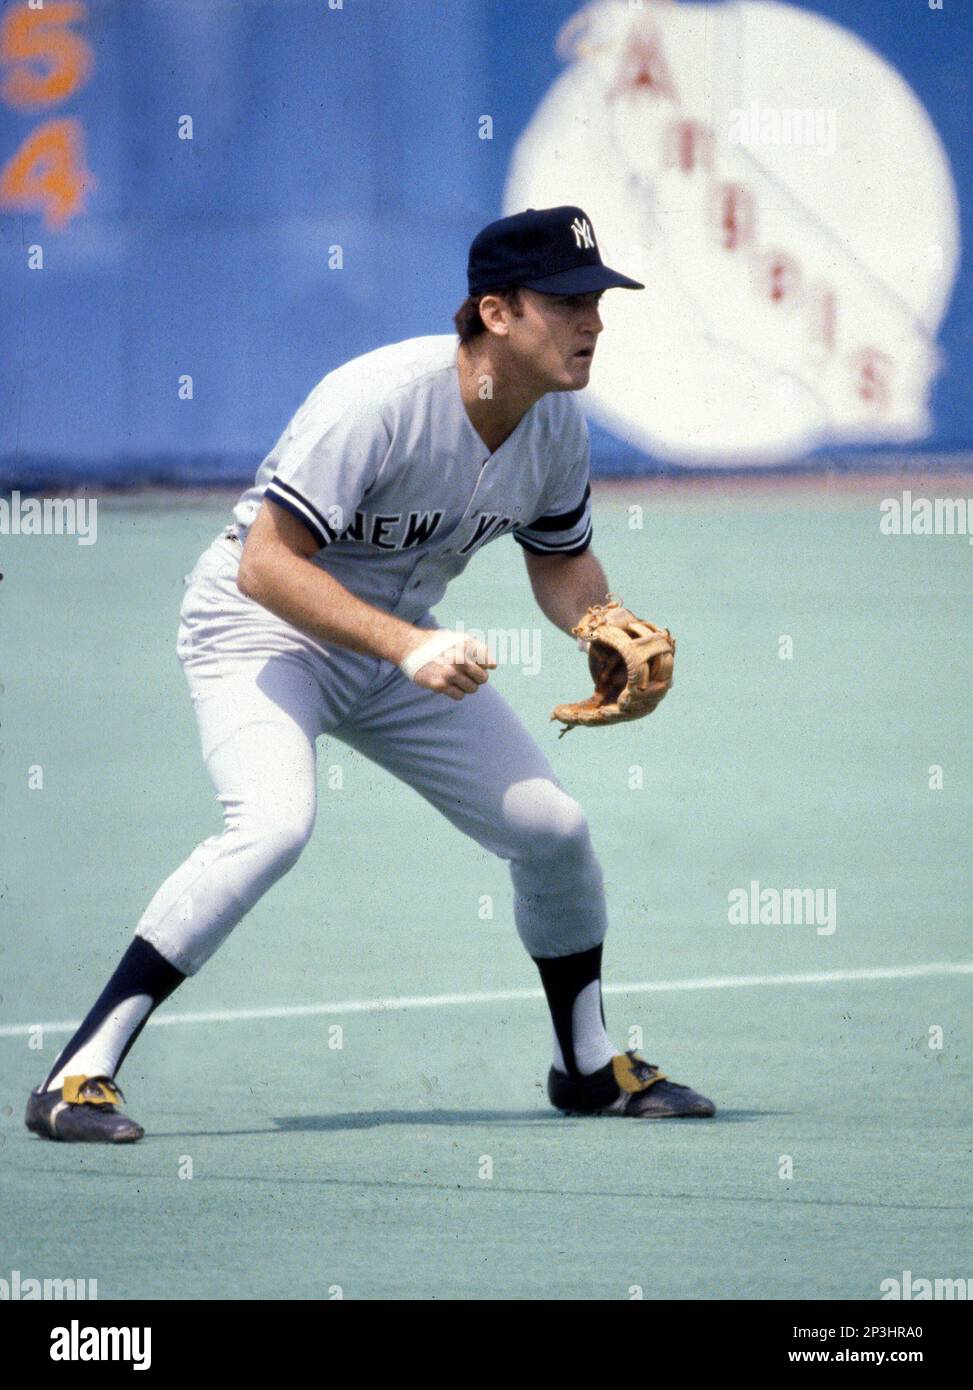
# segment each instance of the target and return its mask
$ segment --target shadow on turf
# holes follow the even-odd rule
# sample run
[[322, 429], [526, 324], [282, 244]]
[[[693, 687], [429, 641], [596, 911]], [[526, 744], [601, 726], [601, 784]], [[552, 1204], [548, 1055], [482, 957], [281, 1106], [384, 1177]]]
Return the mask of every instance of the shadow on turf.
[[[579, 1123], [589, 1123], [592, 1117], [566, 1116], [550, 1111], [434, 1110], [411, 1111], [394, 1111], [352, 1112], [342, 1114], [274, 1117], [273, 1128], [240, 1130], [196, 1131], [156, 1133], [157, 1138], [193, 1137], [198, 1136], [217, 1137], [245, 1134], [336, 1132], [369, 1129], [392, 1125], [420, 1126], [425, 1125], [446, 1125], [467, 1126], [471, 1124], [504, 1125], [538, 1124], [555, 1125], [575, 1120]], [[780, 1118], [789, 1112], [752, 1110], [724, 1110], [717, 1113], [713, 1123], [740, 1123], [772, 1116]]]
[[[434, 1110], [420, 1111], [396, 1111], [354, 1112], [342, 1114], [310, 1116], [275, 1117], [275, 1123], [279, 1129], [292, 1132], [333, 1131], [374, 1128], [386, 1125], [466, 1125], [480, 1123], [493, 1125], [530, 1123], [561, 1124], [572, 1119], [586, 1123], [593, 1117], [565, 1116], [553, 1111]], [[760, 1118], [777, 1112], [735, 1110], [717, 1113], [716, 1120], [731, 1123]]]
[[273, 1117], [278, 1129], [290, 1132], [338, 1131], [373, 1128], [389, 1125], [444, 1125], [549, 1123], [556, 1122], [560, 1116], [552, 1112], [536, 1111], [454, 1110], [431, 1109], [418, 1111], [396, 1110], [342, 1113], [322, 1115]]

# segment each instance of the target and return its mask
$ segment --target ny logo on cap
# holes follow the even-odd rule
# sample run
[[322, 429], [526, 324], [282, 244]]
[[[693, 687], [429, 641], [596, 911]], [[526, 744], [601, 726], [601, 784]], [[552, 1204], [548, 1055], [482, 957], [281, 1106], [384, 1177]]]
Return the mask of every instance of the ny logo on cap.
[[576, 217], [569, 226], [574, 235], [577, 248], [589, 249], [594, 248], [595, 244], [592, 230], [587, 220]]

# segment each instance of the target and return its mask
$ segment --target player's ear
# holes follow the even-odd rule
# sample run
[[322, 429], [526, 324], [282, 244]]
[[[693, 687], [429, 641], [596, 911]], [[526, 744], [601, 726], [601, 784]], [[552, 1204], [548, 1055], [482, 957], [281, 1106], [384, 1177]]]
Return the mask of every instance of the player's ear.
[[479, 311], [481, 319], [487, 330], [501, 336], [507, 336], [508, 330], [509, 306], [501, 296], [493, 294], [487, 294], [480, 300]]

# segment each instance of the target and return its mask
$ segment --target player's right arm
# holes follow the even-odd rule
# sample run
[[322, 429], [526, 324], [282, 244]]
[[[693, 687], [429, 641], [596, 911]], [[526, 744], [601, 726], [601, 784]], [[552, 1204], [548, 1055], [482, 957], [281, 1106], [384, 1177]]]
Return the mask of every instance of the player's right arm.
[[[314, 639], [399, 664], [430, 640], [431, 632], [418, 628], [359, 599], [331, 575], [310, 560], [320, 545], [301, 520], [266, 497], [247, 537], [237, 577], [239, 591]], [[487, 667], [496, 665], [484, 648], [466, 638], [458, 648], [436, 654], [411, 675], [417, 684], [458, 701], [487, 681]]]

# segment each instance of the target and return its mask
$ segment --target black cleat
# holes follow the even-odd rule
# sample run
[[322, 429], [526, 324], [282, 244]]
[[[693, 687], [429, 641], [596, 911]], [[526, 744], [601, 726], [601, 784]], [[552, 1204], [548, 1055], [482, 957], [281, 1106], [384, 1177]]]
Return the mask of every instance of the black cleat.
[[639, 1118], [712, 1117], [717, 1109], [713, 1102], [684, 1085], [670, 1082], [658, 1068], [648, 1063], [632, 1050], [622, 1055], [617, 1055], [603, 1068], [591, 1075], [574, 1079], [552, 1067], [548, 1077], [548, 1096], [553, 1106], [570, 1115], [608, 1114]]
[[115, 1143], [135, 1142], [144, 1136], [143, 1128], [119, 1110], [117, 1104], [125, 1100], [119, 1088], [109, 1077], [65, 1077], [63, 1088], [47, 1092], [33, 1090], [29, 1097], [25, 1118], [27, 1128], [43, 1138], [67, 1142]]

